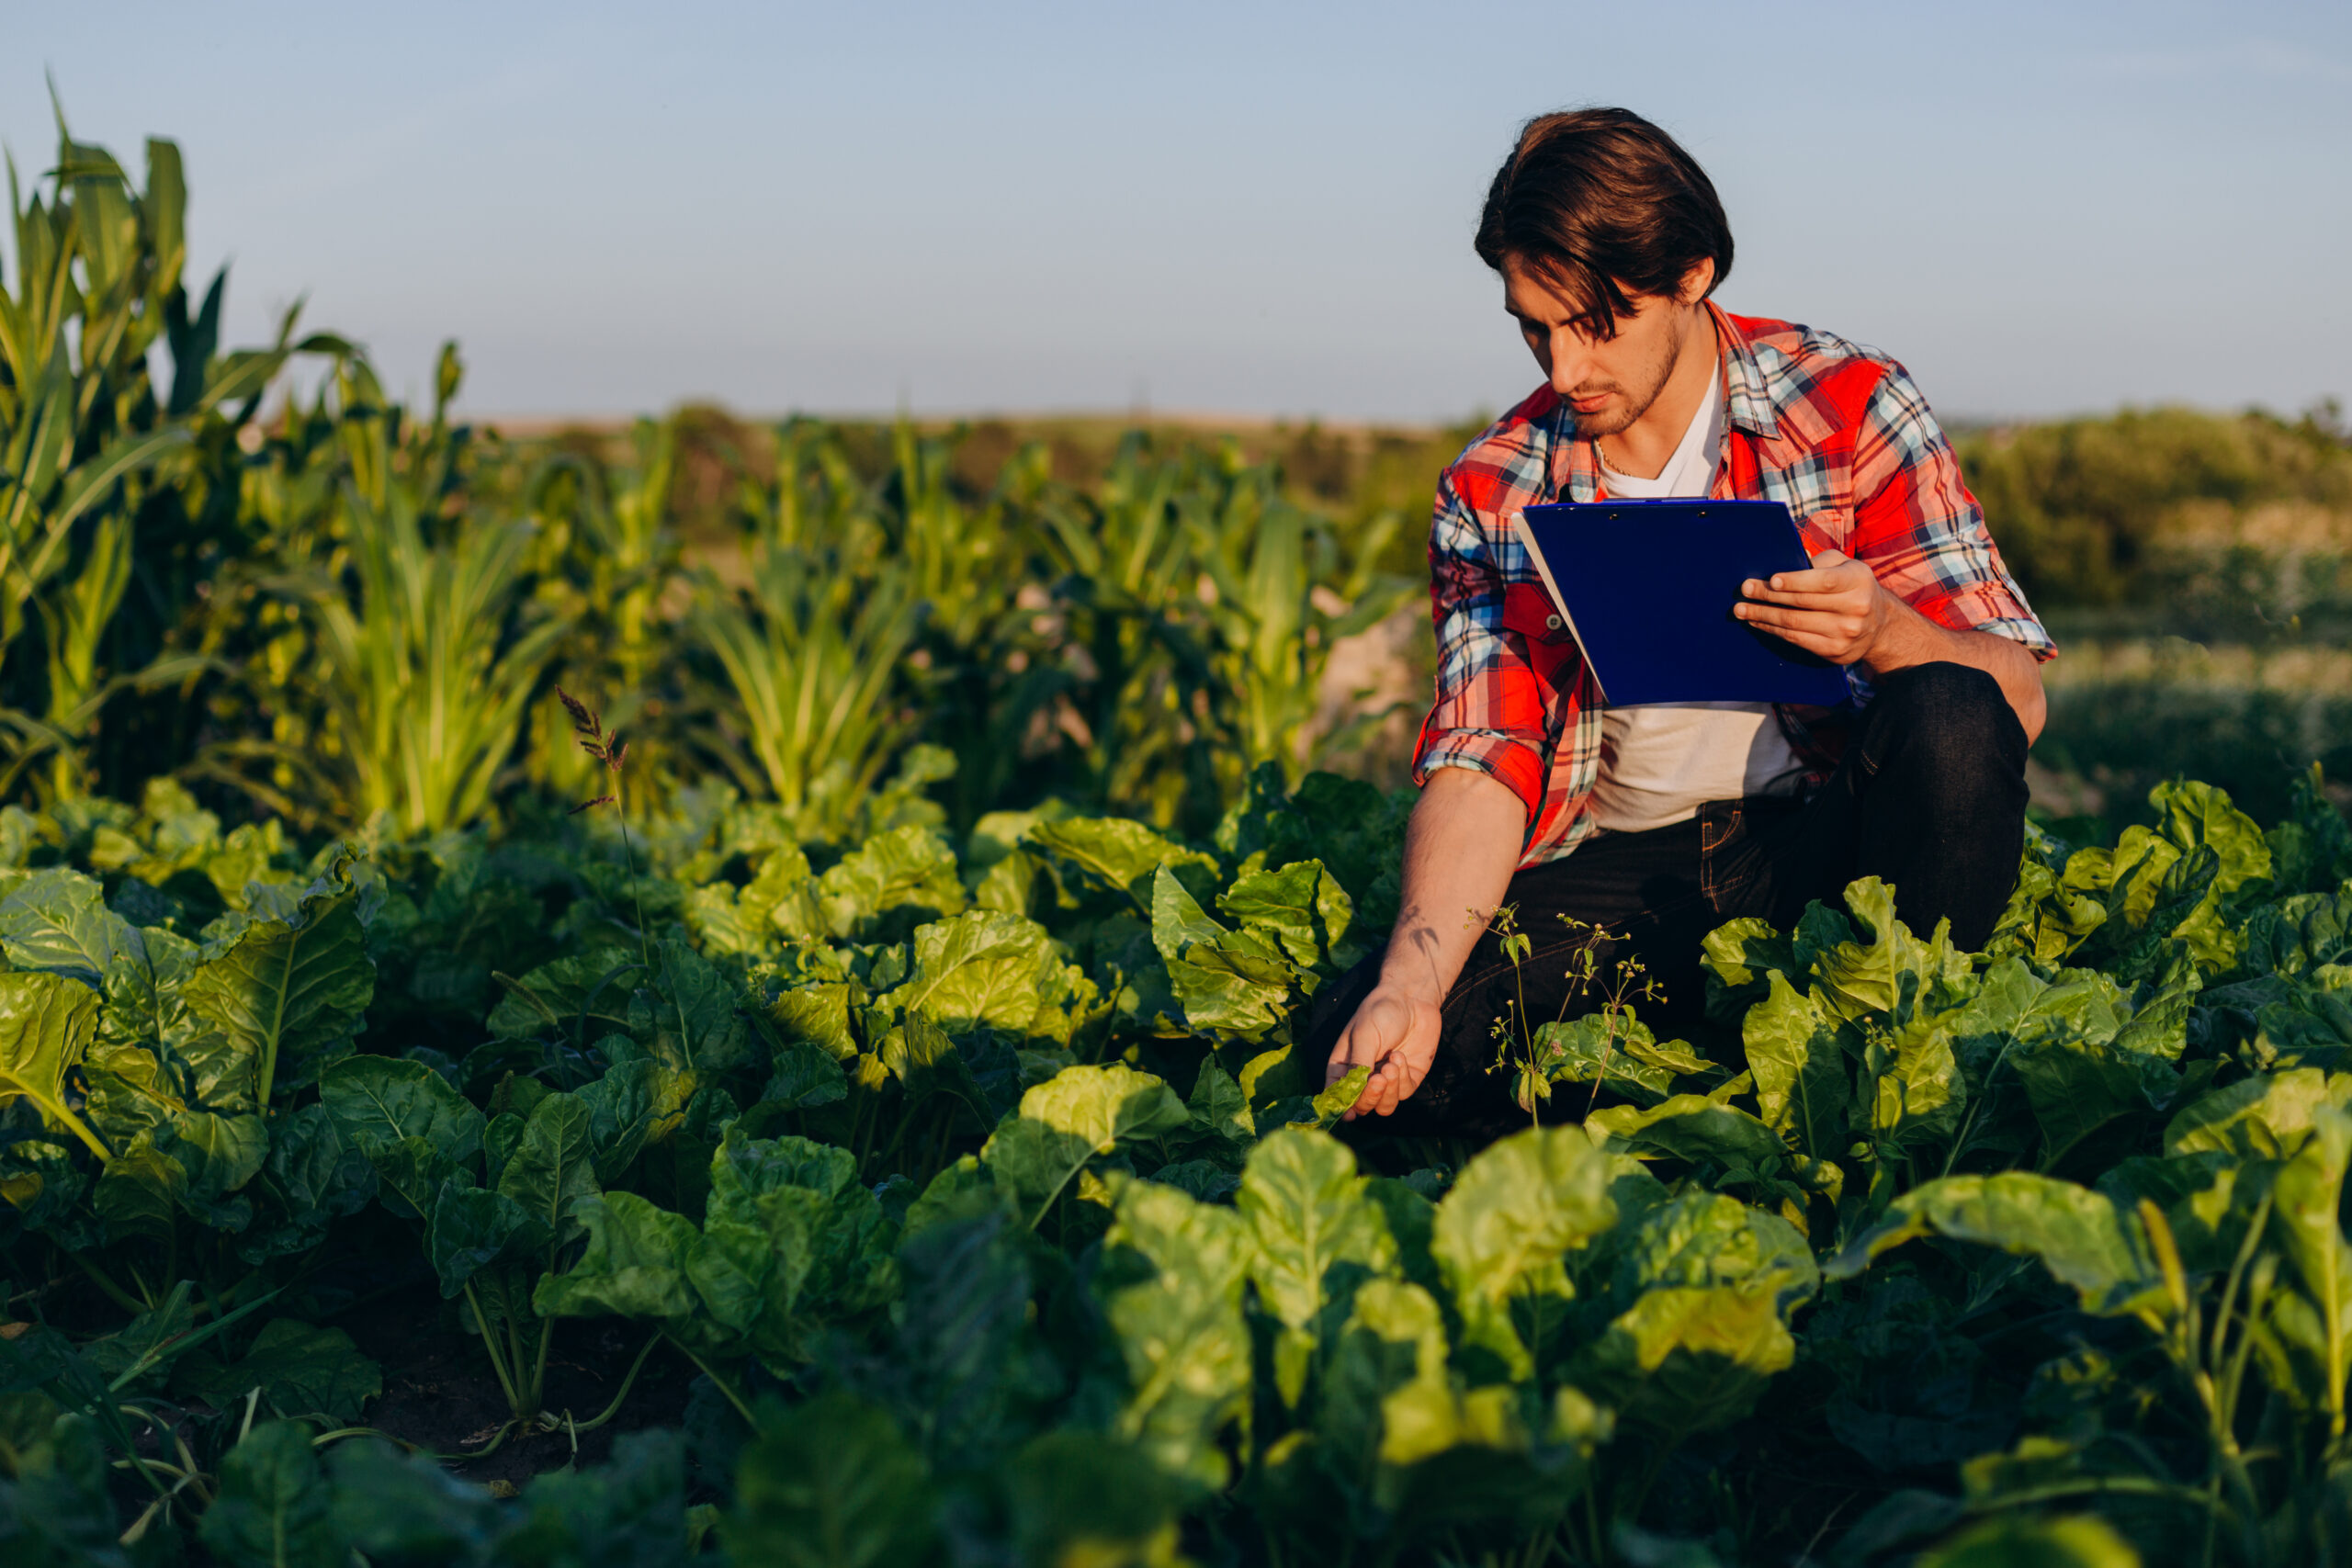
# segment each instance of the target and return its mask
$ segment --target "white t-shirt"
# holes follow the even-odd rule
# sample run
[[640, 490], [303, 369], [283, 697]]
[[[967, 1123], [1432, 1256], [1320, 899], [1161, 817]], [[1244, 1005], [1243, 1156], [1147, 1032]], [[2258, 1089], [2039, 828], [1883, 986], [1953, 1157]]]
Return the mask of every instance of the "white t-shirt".
[[[1640, 831], [1689, 820], [1705, 801], [1796, 793], [1804, 771], [1768, 705], [1723, 703], [1613, 707], [1602, 715], [1602, 758], [1591, 806], [1600, 828], [1616, 831]], [[1601, 466], [1602, 485], [1607, 494], [1623, 498], [1706, 497], [1719, 465], [1726, 420], [1726, 400], [1719, 379], [1714, 396], [1702, 404], [1662, 472], [1655, 479], [1637, 479]]]

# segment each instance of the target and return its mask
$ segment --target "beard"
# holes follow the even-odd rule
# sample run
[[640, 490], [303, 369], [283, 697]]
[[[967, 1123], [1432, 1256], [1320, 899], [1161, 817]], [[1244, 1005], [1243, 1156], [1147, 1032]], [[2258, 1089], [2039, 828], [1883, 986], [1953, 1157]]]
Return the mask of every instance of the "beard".
[[1571, 400], [1612, 395], [1615, 400], [1611, 405], [1589, 414], [1573, 411], [1577, 437], [1597, 440], [1620, 434], [1647, 413], [1662, 392], [1678, 361], [1675, 348], [1670, 343], [1655, 361], [1639, 368], [1637, 378], [1630, 382], [1613, 381], [1577, 387], [1569, 395]]

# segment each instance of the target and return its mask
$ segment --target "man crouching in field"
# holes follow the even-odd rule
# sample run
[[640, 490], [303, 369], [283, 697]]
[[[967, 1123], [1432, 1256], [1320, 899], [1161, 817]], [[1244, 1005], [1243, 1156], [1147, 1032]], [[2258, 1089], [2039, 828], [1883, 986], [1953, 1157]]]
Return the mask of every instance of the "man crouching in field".
[[[1385, 951], [1318, 997], [1305, 1039], [1336, 1079], [1360, 1063], [1374, 1069], [1354, 1113], [1396, 1117], [1395, 1130], [1492, 1137], [1524, 1121], [1494, 1062], [1493, 1021], [1521, 997], [1531, 1027], [1573, 1002], [1568, 964], [1591, 937], [1561, 917], [1624, 934], [1679, 1015], [1701, 999], [1697, 952], [1703, 933], [1733, 917], [1761, 915], [1782, 926], [1863, 874], [1893, 883], [1900, 918], [1923, 934], [1945, 917], [1963, 947], [1983, 944], [2013, 887], [2021, 845], [2027, 751], [2045, 716], [2038, 663], [2055, 648], [2005, 570], [1945, 437], [1903, 367], [1879, 354], [1804, 326], [1728, 315], [1708, 299], [1730, 268], [1734, 243], [1712, 182], [1673, 139], [1629, 111], [1596, 108], [1531, 122], [1492, 183], [1475, 243], [1548, 382], [1476, 439], [1440, 480], [1430, 552], [1438, 693], [1419, 740], [1400, 916]], [[1851, 704], [1831, 710], [1725, 704], [1605, 709], [1510, 521], [1526, 505], [1608, 496], [1785, 501], [1803, 530], [1814, 569], [1747, 583], [1740, 616], [1849, 670]], [[1507, 903], [1532, 944], [1514, 971], [1487, 915]]]

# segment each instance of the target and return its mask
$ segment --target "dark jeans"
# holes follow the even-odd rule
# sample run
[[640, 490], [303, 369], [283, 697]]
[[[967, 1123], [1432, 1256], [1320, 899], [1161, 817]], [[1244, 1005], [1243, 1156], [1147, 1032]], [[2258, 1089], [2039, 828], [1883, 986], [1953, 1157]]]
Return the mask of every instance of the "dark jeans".
[[[1566, 968], [1590, 935], [1564, 927], [1562, 915], [1624, 935], [1624, 942], [1597, 952], [1603, 980], [1630, 949], [1664, 989], [1663, 1003], [1635, 1005], [1662, 1038], [1707, 1036], [1700, 940], [1729, 919], [1759, 915], [1786, 929], [1813, 899], [1835, 904], [1850, 880], [1874, 874], [1894, 886], [1898, 918], [1923, 935], [1949, 917], [1955, 942], [1972, 950], [1986, 941], [2016, 883], [2028, 793], [2024, 776], [2028, 740], [1992, 676], [1966, 666], [1935, 662], [1886, 675], [1854, 726], [1839, 769], [1805, 801], [1758, 798], [1707, 803], [1695, 819], [1645, 832], [1596, 834], [1566, 857], [1518, 872], [1505, 896], [1533, 948], [1514, 972], [1492, 931], [1480, 939], [1443, 1006], [1442, 1043], [1427, 1080], [1393, 1117], [1350, 1123], [1351, 1134], [1453, 1135], [1487, 1140], [1527, 1122], [1510, 1098], [1509, 1073], [1488, 1071], [1498, 1055], [1492, 1026], [1523, 988], [1531, 1027], [1599, 1006], [1598, 986], [1573, 997]], [[1322, 990], [1309, 1009], [1301, 1043], [1309, 1062], [1322, 1062], [1378, 977], [1377, 954]]]

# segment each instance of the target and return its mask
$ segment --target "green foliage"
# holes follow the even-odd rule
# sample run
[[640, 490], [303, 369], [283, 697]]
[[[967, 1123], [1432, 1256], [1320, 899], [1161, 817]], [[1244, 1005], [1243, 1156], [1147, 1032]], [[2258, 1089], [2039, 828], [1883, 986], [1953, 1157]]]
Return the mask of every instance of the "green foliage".
[[[1305, 768], [1385, 716], [1329, 727], [1333, 645], [1405, 603], [1412, 547], [1385, 503], [1334, 524], [1353, 446], [1317, 431], [1280, 438], [1296, 467], [1138, 435], [1108, 453], [799, 420], [763, 433], [709, 412], [517, 444], [454, 422], [455, 347], [413, 412], [336, 339], [220, 354], [220, 285], [190, 308], [178, 154], [151, 143], [144, 186], [63, 132], [57, 168], [12, 194], [13, 267], [0, 303], [0, 1559], [62, 1562], [474, 1563], [1009, 1563], [2338, 1561], [2352, 1541], [2352, 1260], [2341, 1223], [2352, 1137], [2352, 835], [2316, 773], [2282, 782], [2255, 818], [2211, 784], [2165, 782], [2132, 827], [2030, 832], [2016, 895], [1983, 953], [1895, 920], [1894, 890], [1866, 878], [1784, 931], [1741, 919], [1707, 939], [1708, 1025], [1671, 1040], [1625, 1005], [1521, 1032], [1527, 1131], [1479, 1151], [1338, 1127], [1365, 1074], [1326, 1086], [1299, 1033], [1306, 1008], [1384, 938], [1411, 796]], [[2029, 584], [2087, 604], [2146, 590], [2267, 507], [2343, 508], [2341, 447], [2327, 429], [2164, 413], [1987, 440], [1973, 471]], [[411, 1430], [414, 1344], [446, 1332], [435, 1377], [506, 1407], [470, 1444], [541, 1474], [502, 1498], [356, 1429]], [[608, 786], [547, 688], [560, 679], [630, 729], [629, 818], [556, 813]], [[2232, 578], [2183, 610], [2217, 626], [2286, 592], [2233, 534]], [[681, 1430], [632, 1431], [585, 1462], [647, 1379], [690, 1383]], [[257, 424], [261, 395], [299, 352], [329, 372]], [[2288, 613], [2332, 614], [2340, 571], [2315, 554]]]
[[770, 1418], [771, 1434], [745, 1452], [738, 1481], [738, 1514], [725, 1534], [737, 1562], [774, 1562], [797, 1568], [900, 1568], [931, 1561], [936, 1540], [927, 1468], [886, 1413], [838, 1394], [811, 1403], [787, 1418], [780, 1409]]
[[1962, 465], [2011, 565], [2038, 604], [2109, 604], [2166, 586], [2165, 536], [2211, 510], [2228, 511], [2283, 502], [2342, 509], [2352, 505], [2352, 469], [2336, 434], [2314, 417], [2295, 424], [2257, 412], [2229, 418], [2177, 408], [2161, 408], [1992, 432], [1955, 442]]
[[559, 617], [536, 614], [523, 590], [532, 532], [528, 525], [459, 517], [429, 533], [423, 514], [434, 502], [403, 476], [379, 503], [354, 490], [345, 491], [356, 595], [336, 574], [309, 587], [303, 605], [315, 637], [325, 733], [340, 765], [321, 769], [332, 819], [358, 822], [389, 816], [407, 835], [430, 834], [466, 825], [483, 817], [513, 752], [525, 714], [566, 626]]
[[[655, 864], [632, 880], [594, 839], [318, 854], [305, 877], [288, 849], [226, 835], [172, 791], [100, 814], [78, 863], [11, 873], [0, 895], [0, 997], [17, 1033], [0, 1170], [17, 1258], [64, 1258], [109, 1306], [74, 1333], [0, 1339], [0, 1419], [27, 1400], [12, 1484], [96, 1543], [125, 1529], [52, 1467], [84, 1421], [103, 1455], [198, 1474], [212, 1501], [157, 1500], [145, 1530], [235, 1560], [256, 1550], [492, 1563], [677, 1553], [712, 1529], [740, 1559], [939, 1562], [954, 1551], [1171, 1562], [1186, 1530], [1215, 1529], [1283, 1554], [1644, 1551], [1666, 1518], [1740, 1519], [1690, 1489], [1698, 1455], [1736, 1472], [1786, 1429], [1858, 1455], [1844, 1497], [1903, 1483], [1852, 1535], [1948, 1553], [2048, 1545], [2026, 1500], [2078, 1496], [2137, 1551], [2210, 1518], [2233, 1562], [2329, 1540], [2324, 1476], [2352, 1377], [2352, 1261], [2338, 1218], [2352, 1141], [2340, 892], [2310, 886], [2335, 836], [2315, 807], [2268, 836], [2199, 785], [2159, 791], [2155, 827], [2062, 856], [2038, 842], [1992, 952], [1965, 954], [1894, 919], [1891, 889], [1865, 880], [1786, 932], [1738, 921], [1709, 939], [1710, 1011], [1738, 1040], [1663, 1041], [1629, 1011], [1541, 1031], [1542, 1069], [1590, 1101], [1582, 1125], [1538, 1125], [1446, 1169], [1379, 1177], [1329, 1133], [1363, 1075], [1323, 1090], [1292, 1038], [1299, 1010], [1361, 950], [1358, 902], [1321, 857], [1283, 858], [1338, 791], [1268, 776], [1209, 845], [1064, 810], [992, 818], [962, 854], [936, 822], [901, 821], [831, 849], [795, 842], [761, 807], [646, 820]], [[510, 1409], [501, 1443], [593, 1432], [663, 1362], [706, 1378], [694, 1465], [721, 1499], [690, 1517], [681, 1450], [639, 1440], [594, 1481], [548, 1477], [503, 1506], [374, 1448], [311, 1450], [300, 1426], [366, 1424], [397, 1371], [303, 1292], [361, 1252], [455, 1322]], [[469, 992], [469, 1041], [447, 1053], [374, 1025], [386, 989], [507, 940], [492, 910], [526, 911], [546, 928], [529, 966]], [[641, 1348], [604, 1413], [564, 1409], [548, 1371], [607, 1338]], [[125, 1398], [182, 1431], [207, 1407], [235, 1426], [179, 1459], [141, 1448]], [[2320, 1469], [2276, 1475], [2245, 1461], [2257, 1421]], [[27, 841], [72, 842], [55, 814], [28, 818]]]

